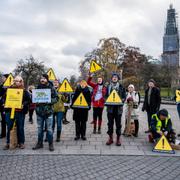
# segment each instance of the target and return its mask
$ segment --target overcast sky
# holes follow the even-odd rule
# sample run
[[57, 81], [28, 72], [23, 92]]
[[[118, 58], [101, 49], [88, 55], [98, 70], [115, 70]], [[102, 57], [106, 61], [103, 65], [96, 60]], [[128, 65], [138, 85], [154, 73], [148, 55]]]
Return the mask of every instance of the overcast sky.
[[0, 0], [0, 71], [5, 72], [10, 72], [15, 68], [16, 62], [20, 59], [28, 57], [31, 53], [35, 58], [45, 62], [46, 67], [52, 67], [57, 75], [61, 78], [74, 74], [78, 75], [78, 64], [85, 54], [95, 48], [100, 38], [117, 37], [124, 43], [128, 45], [133, 45], [139, 47], [143, 53], [154, 56], [155, 58], [159, 57], [162, 51], [162, 39], [168, 9], [171, 2], [176, 9], [176, 12], [180, 14], [180, 5], [179, 0]]

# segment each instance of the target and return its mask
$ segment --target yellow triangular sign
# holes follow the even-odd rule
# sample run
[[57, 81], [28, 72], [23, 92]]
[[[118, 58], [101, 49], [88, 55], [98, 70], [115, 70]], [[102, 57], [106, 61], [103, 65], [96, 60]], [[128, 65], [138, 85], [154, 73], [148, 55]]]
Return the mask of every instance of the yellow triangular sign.
[[65, 93], [63, 92], [68, 93], [72, 93], [73, 91], [73, 90], [68, 80], [65, 78], [62, 83], [62, 84], [58, 90], [58, 92], [62, 92]]
[[56, 77], [54, 72], [52, 68], [50, 68], [47, 73], [48, 76], [50, 81], [52, 81], [56, 80]]
[[98, 71], [102, 70], [102, 67], [93, 60], [92, 59], [90, 66], [90, 73], [94, 73]]
[[14, 78], [13, 77], [11, 73], [10, 73], [3, 85], [4, 87], [8, 87], [12, 85], [13, 83]]
[[175, 153], [171, 146], [170, 145], [167, 139], [163, 134], [155, 146], [153, 150], [155, 152], [172, 153], [170, 154]]
[[123, 104], [121, 99], [116, 90], [113, 90], [107, 99], [105, 103], [107, 105], [119, 105]]
[[74, 103], [72, 107], [84, 108], [88, 108], [88, 105], [86, 100], [82, 92], [77, 98]]
[[180, 90], [176, 90], [176, 102], [180, 102]]

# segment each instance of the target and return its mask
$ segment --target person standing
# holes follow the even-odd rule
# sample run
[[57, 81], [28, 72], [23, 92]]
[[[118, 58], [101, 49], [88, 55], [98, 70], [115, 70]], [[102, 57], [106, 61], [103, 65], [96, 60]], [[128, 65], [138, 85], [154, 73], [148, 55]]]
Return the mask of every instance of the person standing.
[[142, 111], [146, 111], [147, 112], [148, 126], [148, 130], [144, 132], [147, 133], [151, 132], [150, 131], [150, 127], [152, 115], [159, 111], [160, 107], [161, 101], [160, 91], [158, 87], [155, 86], [155, 84], [156, 82], [152, 79], [151, 78], [148, 82], [148, 87], [145, 91], [144, 103], [143, 104]]
[[[133, 84], [130, 84], [128, 87], [128, 91], [126, 96], [125, 105], [125, 117], [126, 121], [125, 128], [125, 133], [127, 128], [128, 129], [127, 125], [127, 121], [129, 113], [130, 113], [130, 120], [133, 119], [134, 121], [135, 128], [135, 132], [132, 135], [136, 137], [138, 136], [139, 126], [139, 111], [140, 97], [139, 93], [135, 91], [135, 88]], [[132, 100], [132, 107], [131, 112], [128, 112], [129, 108], [128, 109], [129, 105], [129, 101], [130, 103]]]
[[6, 81], [7, 77], [8, 79], [9, 74], [4, 74], [2, 77], [2, 84], [0, 86], [0, 105], [1, 121], [1, 131], [0, 138], [2, 138], [6, 137], [6, 123], [5, 116], [4, 105], [3, 98], [6, 92], [6, 88], [3, 86], [5, 81]]
[[176, 91], [176, 93], [174, 98], [176, 102], [177, 106], [177, 110], [179, 118], [180, 120], [180, 89], [179, 87]]
[[[121, 145], [121, 139], [120, 141], [121, 131], [121, 119], [123, 111], [123, 105], [115, 105], [111, 104], [113, 105], [107, 105], [107, 111], [108, 125], [108, 129], [107, 133], [109, 136], [109, 138], [107, 142], [106, 141], [106, 145], [111, 145], [113, 142], [113, 130], [114, 122], [115, 120], [116, 128], [116, 134], [117, 136], [116, 141], [116, 145], [119, 146]], [[122, 104], [125, 101], [126, 95], [125, 89], [123, 87], [119, 82], [120, 78], [118, 74], [117, 73], [113, 73], [111, 79], [111, 81], [107, 88], [106, 97], [108, 98], [112, 91], [115, 89], [122, 101]]]
[[93, 129], [93, 133], [96, 134], [97, 120], [98, 118], [98, 134], [101, 134], [102, 117], [102, 115], [104, 107], [106, 91], [106, 87], [103, 84], [103, 79], [102, 77], [98, 77], [97, 82], [97, 83], [92, 82], [92, 78], [90, 75], [87, 81], [88, 85], [90, 85], [93, 89], [92, 99], [93, 109], [93, 123], [94, 127]]
[[[85, 80], [82, 80], [79, 85], [78, 85], [76, 89], [73, 97], [72, 100], [71, 108], [74, 109], [73, 115], [73, 119], [75, 122], [76, 138], [75, 136], [74, 140], [79, 140], [81, 135], [81, 139], [84, 140], [86, 140], [86, 125], [88, 118], [88, 111], [90, 110], [91, 106], [91, 94], [89, 89]], [[88, 105], [88, 107], [87, 108], [81, 107], [73, 107], [73, 105], [74, 103], [81, 93], [82, 93]]]
[[57, 103], [59, 98], [58, 99], [58, 95], [52, 83], [50, 82], [47, 74], [43, 74], [41, 77], [40, 82], [37, 88], [38, 89], [50, 89], [51, 91], [51, 103], [42, 103], [36, 104], [37, 126], [38, 124], [38, 141], [34, 147], [31, 149], [35, 150], [38, 149], [43, 148], [43, 137], [44, 133], [43, 128], [44, 130], [44, 124], [46, 124], [47, 128], [47, 137], [49, 145], [49, 149], [50, 151], [54, 151], [53, 140], [53, 132], [52, 128], [53, 120], [53, 104]]
[[[64, 115], [65, 107], [64, 109], [64, 104], [67, 100], [67, 96], [66, 94], [62, 94], [57, 92], [58, 94], [59, 99], [58, 102], [53, 105], [54, 112], [53, 115], [53, 133], [54, 131], [56, 122], [57, 120], [57, 135], [56, 142], [60, 142], [60, 138], [62, 129], [62, 122]], [[59, 84], [58, 80], [56, 80], [52, 83], [54, 83], [54, 86], [58, 92]]]
[[[21, 89], [25, 90], [23, 92], [22, 109], [15, 109], [15, 114], [14, 119], [10, 119], [11, 109], [7, 108], [5, 108], [6, 119], [7, 127], [7, 137], [6, 144], [4, 148], [4, 150], [5, 150], [9, 149], [10, 139], [10, 132], [13, 126], [14, 122], [15, 121], [16, 121], [17, 131], [17, 136], [18, 144], [20, 149], [24, 149], [25, 147], [24, 142], [25, 144], [25, 137], [24, 128], [25, 116], [28, 112], [28, 108], [31, 101], [31, 99], [29, 93], [24, 88], [24, 82], [21, 76], [16, 76], [14, 79], [13, 85], [9, 88]], [[5, 100], [4, 101], [5, 103]]]

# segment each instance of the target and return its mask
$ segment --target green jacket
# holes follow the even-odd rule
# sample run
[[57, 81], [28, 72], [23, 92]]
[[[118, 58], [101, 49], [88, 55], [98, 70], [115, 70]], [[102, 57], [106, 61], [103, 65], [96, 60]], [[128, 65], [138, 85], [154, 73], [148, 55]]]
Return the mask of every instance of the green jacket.
[[64, 104], [64, 103], [68, 101], [67, 97], [63, 96], [65, 95], [59, 94], [58, 95], [59, 99], [58, 102], [53, 105], [54, 112], [64, 112], [65, 111]]

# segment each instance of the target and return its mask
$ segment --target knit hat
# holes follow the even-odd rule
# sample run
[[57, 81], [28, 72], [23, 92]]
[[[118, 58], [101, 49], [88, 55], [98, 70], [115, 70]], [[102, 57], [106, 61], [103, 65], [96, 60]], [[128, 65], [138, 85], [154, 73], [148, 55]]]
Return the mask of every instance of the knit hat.
[[43, 77], [48, 80], [46, 81], [49, 81], [49, 78], [47, 74], [43, 74], [42, 77]]
[[159, 115], [161, 115], [167, 117], [168, 117], [168, 111], [165, 109], [163, 109], [159, 111]]
[[118, 79], [119, 81], [120, 79], [120, 78], [119, 74], [114, 72], [113, 74], [112, 72], [111, 80], [115, 75]]

